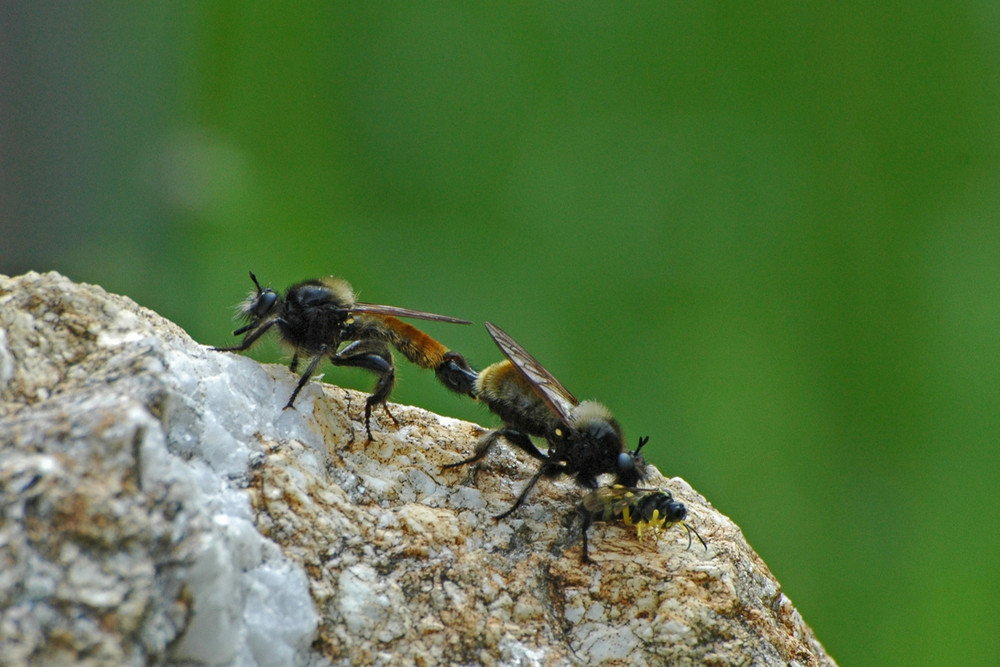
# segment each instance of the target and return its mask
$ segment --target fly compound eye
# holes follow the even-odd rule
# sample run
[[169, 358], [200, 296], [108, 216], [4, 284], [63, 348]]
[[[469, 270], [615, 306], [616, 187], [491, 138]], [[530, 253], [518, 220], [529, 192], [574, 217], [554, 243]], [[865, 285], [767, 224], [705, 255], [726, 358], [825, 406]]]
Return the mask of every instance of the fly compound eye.
[[643, 476], [641, 472], [637, 468], [635, 459], [631, 453], [625, 452], [618, 453], [616, 464], [616, 483], [628, 487], [634, 487], [642, 480]]
[[617, 456], [617, 469], [619, 476], [627, 475], [635, 472], [635, 463], [633, 458], [630, 453], [622, 452]]
[[261, 317], [269, 313], [274, 306], [277, 300], [277, 293], [270, 288], [266, 288], [259, 296], [254, 306], [253, 313], [256, 317]]

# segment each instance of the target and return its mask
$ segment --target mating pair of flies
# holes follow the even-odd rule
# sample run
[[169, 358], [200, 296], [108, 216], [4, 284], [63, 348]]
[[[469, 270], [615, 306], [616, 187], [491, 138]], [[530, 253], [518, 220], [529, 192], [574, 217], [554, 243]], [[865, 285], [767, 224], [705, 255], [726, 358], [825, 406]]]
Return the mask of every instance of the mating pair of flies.
[[[390, 345], [421, 368], [432, 369], [447, 389], [482, 401], [504, 424], [482, 437], [471, 457], [444, 467], [450, 468], [479, 462], [501, 438], [542, 463], [509, 509], [494, 518], [502, 520], [520, 507], [541, 477], [573, 476], [579, 485], [592, 490], [577, 508], [583, 519], [582, 560], [588, 563], [587, 532], [594, 521], [622, 521], [641, 532], [646, 526], [657, 532], [678, 522], [692, 534], [705, 544], [700, 535], [684, 522], [686, 507], [665, 490], [636, 488], [644, 477], [645, 461], [639, 452], [649, 439], [641, 437], [635, 450], [626, 449], [621, 428], [606, 406], [592, 401], [578, 401], [563, 385], [514, 339], [489, 321], [485, 326], [506, 359], [476, 372], [463, 357], [398, 317], [462, 324], [470, 321], [410, 309], [358, 302], [348, 282], [335, 278], [312, 279], [290, 286], [283, 296], [269, 287], [263, 289], [251, 271], [254, 288], [239, 308], [239, 316], [247, 323], [232, 333], [245, 336], [239, 345], [214, 349], [222, 351], [246, 351], [267, 332], [275, 327], [281, 340], [293, 350], [290, 368], [295, 373], [301, 359], [308, 362], [285, 407], [292, 407], [298, 394], [325, 358], [334, 365], [362, 368], [376, 374], [377, 382], [365, 405], [365, 423], [369, 443], [372, 439], [370, 423], [372, 409], [381, 404], [392, 420], [386, 404], [395, 384], [395, 368]], [[598, 475], [613, 474], [614, 485], [598, 488]], [[544, 438], [549, 448], [543, 454], [530, 438]]]

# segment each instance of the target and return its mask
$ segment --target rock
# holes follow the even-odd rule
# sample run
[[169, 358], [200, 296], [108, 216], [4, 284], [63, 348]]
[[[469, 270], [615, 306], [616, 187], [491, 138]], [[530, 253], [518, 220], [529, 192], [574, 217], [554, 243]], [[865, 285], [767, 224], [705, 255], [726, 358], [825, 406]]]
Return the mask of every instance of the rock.
[[834, 665], [740, 530], [679, 478], [665, 479], [654, 469], [649, 485], [668, 489], [689, 508], [688, 518], [709, 543], [707, 551], [676, 527], [656, 541], [620, 524], [597, 523], [590, 532], [593, 564], [580, 565], [579, 524], [573, 509], [584, 493], [568, 480], [541, 481], [524, 507], [499, 525], [490, 517], [509, 506], [536, 466], [514, 448], [496, 447], [471, 485], [469, 470], [440, 468], [469, 454], [484, 428], [410, 407], [391, 406], [399, 427], [376, 409], [373, 442], [367, 444], [361, 417], [365, 395], [319, 382], [308, 383], [292, 409], [282, 410], [297, 379], [286, 368], [199, 346], [175, 325], [129, 300], [51, 273], [0, 278], [0, 608], [0, 664], [108, 664], [315, 665], [330, 664], [679, 664]]

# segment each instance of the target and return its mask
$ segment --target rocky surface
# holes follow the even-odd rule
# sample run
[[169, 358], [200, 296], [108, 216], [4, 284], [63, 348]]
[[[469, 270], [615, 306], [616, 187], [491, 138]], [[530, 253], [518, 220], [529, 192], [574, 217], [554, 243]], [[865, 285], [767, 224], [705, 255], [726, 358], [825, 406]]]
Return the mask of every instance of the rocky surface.
[[709, 545], [707, 552], [676, 527], [655, 540], [618, 524], [596, 524], [591, 533], [591, 565], [580, 565], [579, 528], [572, 511], [583, 492], [567, 480], [540, 482], [527, 505], [499, 525], [489, 517], [507, 508], [536, 465], [512, 448], [495, 448], [472, 485], [468, 471], [440, 468], [469, 454], [483, 428], [409, 407], [392, 406], [399, 427], [376, 410], [371, 444], [361, 423], [364, 395], [327, 384], [309, 382], [292, 410], [281, 410], [296, 381], [288, 369], [201, 347], [176, 326], [127, 299], [53, 273], [0, 278], [0, 664], [143, 664], [210, 665], [437, 664], [679, 664], [834, 665], [738, 527], [679, 478], [665, 479], [655, 471], [649, 485], [671, 489]]

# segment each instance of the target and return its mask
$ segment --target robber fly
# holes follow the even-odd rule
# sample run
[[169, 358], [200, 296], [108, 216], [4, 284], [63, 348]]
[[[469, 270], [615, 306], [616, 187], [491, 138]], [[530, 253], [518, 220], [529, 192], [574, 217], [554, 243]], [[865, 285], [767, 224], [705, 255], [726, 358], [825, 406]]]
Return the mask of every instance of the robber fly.
[[417, 328], [398, 319], [402, 317], [461, 324], [471, 324], [466, 320], [397, 307], [357, 302], [352, 288], [346, 281], [332, 277], [308, 280], [290, 286], [283, 296], [270, 288], [262, 288], [254, 274], [249, 272], [255, 288], [239, 308], [239, 316], [247, 323], [232, 333], [237, 336], [246, 334], [239, 345], [213, 349], [236, 352], [247, 350], [270, 329], [276, 328], [281, 341], [294, 351], [289, 368], [296, 373], [300, 358], [309, 360], [285, 407], [292, 407], [298, 394], [325, 358], [335, 365], [362, 368], [377, 374], [376, 386], [365, 405], [365, 426], [371, 442], [370, 416], [373, 406], [381, 404], [391, 418], [385, 403], [395, 385], [395, 367], [389, 344], [418, 366], [434, 370], [438, 378], [449, 390], [473, 396], [476, 374], [461, 355], [452, 351]]
[[[604, 405], [591, 401], [579, 401], [527, 351], [496, 325], [486, 322], [486, 329], [507, 359], [489, 366], [479, 373], [474, 389], [475, 396], [503, 421], [504, 426], [481, 437], [473, 456], [444, 467], [454, 467], [476, 462], [483, 458], [498, 440], [503, 439], [542, 462], [540, 467], [521, 492], [511, 508], [496, 517], [499, 521], [518, 509], [541, 476], [553, 478], [561, 474], [572, 475], [582, 487], [597, 489], [599, 474], [614, 474], [616, 484], [633, 487], [643, 479], [645, 463], [639, 452], [649, 438], [640, 439], [636, 450], [626, 451], [621, 427]], [[532, 435], [548, 442], [548, 452], [542, 453], [530, 439]]]
[[692, 535], [696, 536], [707, 550], [707, 544], [698, 532], [684, 521], [688, 512], [684, 504], [675, 500], [669, 491], [656, 489], [640, 489], [617, 485], [609, 487], [602, 487], [587, 494], [577, 508], [583, 520], [581, 563], [592, 562], [588, 553], [588, 531], [595, 521], [621, 521], [627, 526], [635, 526], [637, 535], [641, 540], [644, 530], [650, 529], [657, 538], [660, 532], [675, 524], [680, 524], [687, 530], [689, 539], [688, 549], [692, 542]]

